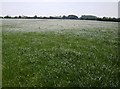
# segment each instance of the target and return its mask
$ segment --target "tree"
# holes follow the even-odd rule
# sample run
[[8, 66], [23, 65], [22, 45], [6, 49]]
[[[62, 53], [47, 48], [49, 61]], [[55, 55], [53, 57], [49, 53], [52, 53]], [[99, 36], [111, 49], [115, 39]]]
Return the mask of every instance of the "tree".
[[37, 18], [37, 15], [35, 15], [34, 18]]
[[11, 16], [8, 16], [8, 15], [3, 18], [11, 18]]
[[67, 19], [67, 16], [64, 15], [62, 18], [63, 19]]
[[74, 15], [68, 15], [68, 19], [78, 19], [78, 16]]
[[21, 18], [21, 16], [18, 17]]
[[103, 17], [103, 19], [102, 17], [103, 21], [108, 21], [108, 17]]
[[0, 18], [3, 18], [1, 15]]
[[16, 15], [14, 18], [18, 18]]

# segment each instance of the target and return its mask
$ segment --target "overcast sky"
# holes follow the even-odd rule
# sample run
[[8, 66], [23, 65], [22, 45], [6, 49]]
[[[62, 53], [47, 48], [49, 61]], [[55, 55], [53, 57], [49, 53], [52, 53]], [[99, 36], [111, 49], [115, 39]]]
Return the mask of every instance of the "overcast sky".
[[0, 15], [6, 16], [4, 15], [16, 16], [20, 15], [35, 16], [33, 15], [42, 16], [56, 16], [74, 14], [79, 16], [80, 17], [82, 15], [95, 15], [101, 17], [105, 16], [110, 17], [118, 17], [118, 0], [102, 0], [104, 1], [100, 0], [84, 0], [84, 2], [80, 0], [28, 0], [30, 1], [26, 0], [9, 0], [9, 3], [8, 0], [2, 0], [0, 4], [2, 4], [2, 8], [1, 6], [2, 11], [0, 11]]

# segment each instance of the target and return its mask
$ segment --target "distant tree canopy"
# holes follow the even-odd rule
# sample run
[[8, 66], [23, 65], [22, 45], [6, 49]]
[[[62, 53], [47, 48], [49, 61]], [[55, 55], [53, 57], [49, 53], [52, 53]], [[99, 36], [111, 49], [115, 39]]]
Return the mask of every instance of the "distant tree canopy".
[[51, 16], [47, 19], [62, 19], [61, 16]]
[[1, 15], [0, 18], [3, 18]]
[[101, 18], [97, 18], [98, 21], [109, 21], [120, 22], [120, 18], [116, 19], [118, 18], [105, 17]]
[[96, 20], [98, 18], [96, 16], [90, 15], [82, 15], [80, 19], [85, 20]]
[[74, 15], [68, 15], [68, 17], [66, 18], [71, 19], [78, 19], [78, 16]]
[[67, 16], [64, 15], [62, 18], [63, 19], [67, 19]]
[[65, 15], [61, 18], [64, 19], [79, 19], [78, 16], [74, 15], [70, 15], [66, 16]]
[[3, 17], [1, 15], [0, 18], [1, 18], [5, 19], [3, 18], [10, 19], [69, 19], [82, 20], [92, 20], [103, 21], [107, 21], [120, 22], [120, 18], [116, 18], [106, 17], [101, 18], [96, 16], [90, 15], [82, 15], [79, 19], [79, 17], [75, 15], [71, 15], [65, 16], [66, 15], [60, 16], [56, 16], [42, 17], [40, 15], [40, 17], [36, 15], [32, 17], [26, 16], [16, 16], [12, 17], [8, 15]]
[[11, 16], [8, 16], [8, 15], [3, 18], [11, 18]]
[[35, 15], [34, 17], [36, 20], [37, 16], [37, 15]]
[[21, 16], [18, 17], [21, 18]]

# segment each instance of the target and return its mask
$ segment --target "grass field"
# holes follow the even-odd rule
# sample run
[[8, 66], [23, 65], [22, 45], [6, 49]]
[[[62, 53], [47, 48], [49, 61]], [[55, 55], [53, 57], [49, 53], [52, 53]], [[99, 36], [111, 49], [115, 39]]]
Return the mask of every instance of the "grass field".
[[76, 20], [49, 20], [3, 20], [2, 23], [2, 73], [2, 80], [3, 87], [43, 87], [41, 86], [50, 87], [109, 87], [116, 87], [120, 86], [118, 75], [120, 72], [120, 67], [118, 57], [118, 24], [111, 22], [107, 22]]
[[0, 89], [2, 86], [2, 20], [0, 20]]

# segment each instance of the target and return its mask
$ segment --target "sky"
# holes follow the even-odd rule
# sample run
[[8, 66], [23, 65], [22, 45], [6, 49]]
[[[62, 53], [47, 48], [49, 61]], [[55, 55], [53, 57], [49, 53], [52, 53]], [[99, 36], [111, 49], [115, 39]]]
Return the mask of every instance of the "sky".
[[73, 14], [78, 16], [79, 18], [82, 15], [94, 15], [100, 17], [105, 17], [103, 16], [110, 17], [118, 17], [118, 0], [87, 0], [81, 1], [83, 0], [9, 0], [9, 3], [8, 0], [3, 0], [1, 1], [0, 2], [1, 5], [0, 10], [0, 17], [1, 15], [4, 16], [6, 15], [15, 16], [23, 15], [28, 16], [35, 16], [33, 15], [42, 16], [58, 16], [69, 15]]

